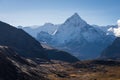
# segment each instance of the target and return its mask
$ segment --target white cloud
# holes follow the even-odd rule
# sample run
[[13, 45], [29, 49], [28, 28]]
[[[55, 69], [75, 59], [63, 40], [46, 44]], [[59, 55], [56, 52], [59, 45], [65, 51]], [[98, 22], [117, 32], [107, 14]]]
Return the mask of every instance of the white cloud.
[[114, 31], [115, 36], [120, 37], [120, 26], [119, 28], [115, 28]]
[[118, 26], [119, 28], [120, 26], [120, 18], [117, 22]]

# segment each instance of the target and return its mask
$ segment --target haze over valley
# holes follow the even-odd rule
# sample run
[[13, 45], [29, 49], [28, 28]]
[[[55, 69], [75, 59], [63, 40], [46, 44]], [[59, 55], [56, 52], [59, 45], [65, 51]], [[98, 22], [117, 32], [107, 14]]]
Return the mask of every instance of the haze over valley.
[[120, 4], [119, 6], [120, 0], [0, 0], [0, 80], [120, 80], [120, 16], [119, 12]]

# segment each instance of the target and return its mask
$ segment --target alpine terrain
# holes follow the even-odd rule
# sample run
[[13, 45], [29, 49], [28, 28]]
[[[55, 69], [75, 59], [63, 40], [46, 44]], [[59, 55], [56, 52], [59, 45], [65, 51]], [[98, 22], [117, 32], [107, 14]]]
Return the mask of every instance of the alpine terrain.
[[69, 18], [62, 24], [59, 26], [57, 30], [55, 30], [54, 34], [49, 34], [48, 32], [42, 31], [39, 33], [38, 34], [36, 38], [39, 42], [44, 43], [51, 46], [61, 50], [66, 51], [79, 58], [80, 59], [94, 59], [100, 56], [100, 54], [102, 51], [103, 50], [114, 41], [115, 37], [114, 35], [109, 33], [109, 35], [105, 30], [104, 32], [101, 28], [95, 27], [93, 26], [88, 24], [87, 22], [82, 19], [81, 18], [76, 12], [74, 15], [73, 15]]

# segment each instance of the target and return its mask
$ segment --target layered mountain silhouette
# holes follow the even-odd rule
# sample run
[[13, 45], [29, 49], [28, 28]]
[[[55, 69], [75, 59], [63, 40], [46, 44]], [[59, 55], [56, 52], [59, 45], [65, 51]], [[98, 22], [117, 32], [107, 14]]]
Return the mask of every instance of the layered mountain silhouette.
[[[6, 23], [2, 22], [0, 22], [0, 45], [2, 46], [6, 46], [10, 47], [21, 56], [28, 58], [32, 58], [36, 59], [37, 58], [46, 60], [50, 60], [53, 59], [49, 57], [48, 54], [51, 55], [51, 54], [50, 53], [54, 53], [54, 54], [52, 54], [53, 55], [56, 54], [55, 55], [57, 54], [57, 55], [61, 55], [63, 54], [62, 53], [64, 54], [68, 54], [70, 53], [62, 52], [61, 51], [61, 54], [58, 54], [56, 53], [58, 52], [59, 53], [60, 53], [59, 51], [56, 50], [57, 51], [55, 52], [55, 50], [48, 50], [44, 49], [41, 45], [41, 44], [28, 34], [21, 29], [18, 29]], [[67, 59], [63, 61], [71, 62], [72, 61], [70, 59], [72, 59], [74, 60], [72, 62], [77, 61], [78, 61], [78, 59], [71, 55], [67, 55], [66, 58]], [[61, 58], [62, 56], [56, 58], [58, 59], [56, 60], [62, 60], [62, 58]], [[70, 58], [69, 60], [69, 57], [72, 57]]]
[[45, 54], [43, 53], [43, 49], [39, 42], [38, 42], [33, 38], [25, 32], [23, 30], [19, 29], [16, 28], [8, 24], [1, 22], [0, 23], [0, 45], [4, 46], [8, 46], [12, 48], [21, 55], [27, 57], [37, 57], [45, 59], [47, 59]]
[[78, 61], [78, 59], [66, 52], [60, 51], [55, 49], [51, 49], [51, 50], [43, 48], [39, 42], [37, 41], [32, 37], [21, 29], [18, 29], [6, 23], [2, 22], [0, 22], [0, 80], [50, 80], [46, 77], [48, 74], [48, 73], [50, 74], [49, 68], [45, 68], [40, 66], [42, 60], [46, 62], [43, 62], [51, 65], [51, 61], [50, 60], [64, 61], [67, 62], [74, 62]]
[[114, 42], [111, 44], [113, 45], [111, 45], [105, 49], [102, 53], [101, 58], [104, 59], [119, 59], [120, 61], [120, 37], [119, 37], [117, 38], [116, 38]]
[[114, 41], [115, 38], [114, 35], [111, 35], [101, 29], [98, 28], [91, 25], [90, 25], [85, 21], [76, 13], [74, 14], [66, 20], [63, 24], [59, 25], [58, 29], [54, 31], [54, 34], [49, 34], [49, 33], [44, 31], [43, 33], [43, 31], [39, 32], [36, 38], [39, 42], [47, 43], [49, 45], [61, 50], [66, 51], [77, 57], [77, 58], [85, 60], [86, 59], [94, 59], [100, 56], [101, 52]]
[[[38, 38], [44, 43], [40, 43], [34, 38], [25, 32], [21, 29], [18, 29], [6, 23], [2, 22], [0, 22], [0, 80], [64, 80], [62, 79], [69, 80], [91, 80], [91, 79], [95, 80], [102, 79], [100, 80], [106, 79], [104, 80], [111, 79], [115, 80], [119, 79], [119, 77], [120, 61], [115, 61], [119, 59], [120, 59], [120, 37], [116, 38], [112, 45], [111, 45], [103, 51], [102, 56], [101, 54], [101, 59], [116, 59], [114, 60], [92, 60], [80, 61], [75, 57], [68, 53], [69, 52], [78, 52], [78, 51], [82, 52], [82, 49], [87, 52], [83, 54], [87, 57], [87, 56], [91, 58], [96, 57], [96, 55], [94, 56], [93, 50], [98, 51], [96, 50], [100, 49], [100, 51], [111, 42], [114, 40], [114, 36], [106, 35], [106, 33], [105, 33], [99, 29], [97, 29], [90, 25], [80, 18], [78, 14], [75, 13], [75, 14], [66, 21], [61, 26], [60, 24], [59, 30], [55, 30], [54, 34], [50, 34], [45, 32], [44, 31], [39, 33], [38, 36], [43, 35]], [[106, 73], [106, 75], [101, 75], [103, 76], [99, 75], [104, 73]], [[75, 53], [77, 54], [74, 55], [81, 55], [81, 52], [80, 54]], [[68, 51], [68, 52], [61, 51], [63, 50]], [[40, 38], [44, 37], [44, 39]], [[52, 46], [48, 45], [51, 44]], [[59, 49], [54, 49], [57, 48]], [[86, 53], [88, 52], [89, 54]], [[87, 73], [87, 78], [86, 76]]]
[[38, 69], [36, 67], [37, 65], [31, 62], [28, 62], [25, 58], [21, 57], [18, 55], [17, 54], [14, 50], [6, 46], [0, 46], [0, 80], [48, 80], [48, 79], [44, 77], [40, 71], [40, 67], [38, 70], [38, 72], [34, 70]]
[[40, 26], [29, 26], [25, 27], [19, 26], [17, 27], [20, 28], [29, 33], [32, 37], [36, 38], [38, 33], [42, 31], [47, 32], [50, 34], [53, 34], [55, 30], [57, 30], [59, 26], [60, 25], [56, 25], [49, 23], [45, 23], [44, 25]]

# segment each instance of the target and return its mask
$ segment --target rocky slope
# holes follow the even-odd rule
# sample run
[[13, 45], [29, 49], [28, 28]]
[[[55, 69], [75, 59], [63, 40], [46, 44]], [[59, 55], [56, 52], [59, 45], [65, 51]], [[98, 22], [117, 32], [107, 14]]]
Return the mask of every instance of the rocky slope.
[[105, 59], [119, 59], [120, 61], [120, 37], [116, 38], [115, 41], [111, 44], [113, 45], [111, 45], [105, 49], [102, 53], [100, 58]]
[[114, 35], [107, 34], [107, 33], [100, 29], [94, 27], [90, 25], [82, 19], [81, 18], [76, 12], [74, 15], [73, 15], [69, 18], [62, 24], [59, 27], [54, 33], [54, 35], [51, 35], [45, 32], [39, 33], [37, 37], [37, 40], [41, 42], [47, 43], [49, 45], [61, 50], [66, 51], [79, 58], [80, 59], [94, 59], [98, 57], [102, 51], [103, 50], [109, 45], [112, 43], [115, 38]]
[[79, 61], [79, 59], [78, 59], [67, 52], [55, 49], [51, 49], [51, 50], [46, 49], [46, 53], [49, 59], [53, 60], [57, 60], [65, 62], [70, 62], [71, 63]]
[[120, 78], [120, 62], [118, 61], [113, 61], [107, 60], [109, 61], [101, 60], [83, 61], [82, 61], [75, 63], [68, 63], [61, 61], [54, 61], [41, 63], [37, 63], [30, 59], [19, 56], [12, 48], [5, 46], [0, 46], [0, 80], [111, 80], [119, 80]]
[[[66, 61], [68, 61], [69, 63], [69, 59], [71, 63], [71, 59], [73, 59], [73, 61], [77, 61], [79, 60], [71, 55], [68, 55], [68, 53], [62, 52], [57, 51], [59, 50], [54, 51], [56, 50], [47, 50], [42, 47], [40, 43], [24, 31], [22, 29], [18, 29], [10, 25], [3, 22], [0, 22], [0, 45], [5, 46], [11, 47], [12, 49], [20, 55], [24, 57], [29, 58], [43, 60], [50, 60], [52, 59], [48, 56], [49, 52], [50, 54], [53, 53], [55, 53], [51, 55], [55, 56], [53, 55], [55, 54], [56, 56], [56, 54], [59, 56], [60, 55], [63, 53], [63, 54], [67, 54], [68, 56], [66, 56]], [[58, 60], [62, 60], [62, 58], [59, 58], [63, 56], [60, 56], [58, 59]], [[58, 55], [57, 53], [59, 53]], [[70, 56], [70, 59], [69, 58]]]
[[12, 49], [6, 46], [0, 46], [0, 80], [50, 80], [46, 78], [45, 77], [40, 70], [39, 68], [37, 72], [36, 70], [37, 70], [36, 66], [37, 66], [34, 62], [30, 62], [25, 59], [26, 58], [21, 57]]
[[6, 46], [10, 46], [11, 47], [17, 52], [21, 55], [23, 56], [30, 57], [37, 57], [41, 58], [46, 59], [46, 57], [44, 53], [43, 54], [43, 49], [39, 42], [37, 41], [28, 34], [21, 29], [18, 29], [10, 25], [3, 22], [0, 22], [0, 45]]

